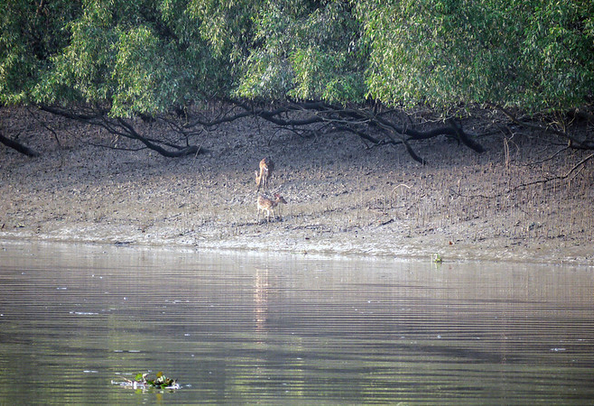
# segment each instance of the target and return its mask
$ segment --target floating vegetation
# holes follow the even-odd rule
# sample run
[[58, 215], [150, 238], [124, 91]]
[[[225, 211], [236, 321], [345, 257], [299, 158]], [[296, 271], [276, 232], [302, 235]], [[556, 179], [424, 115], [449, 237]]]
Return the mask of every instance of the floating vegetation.
[[133, 380], [122, 378], [126, 381], [122, 382], [111, 381], [112, 384], [130, 388], [135, 389], [152, 389], [150, 388], [162, 389], [175, 390], [180, 388], [180, 385], [178, 384], [176, 379], [172, 379], [165, 376], [160, 370], [156, 375], [156, 379], [149, 379], [149, 373], [138, 373]]

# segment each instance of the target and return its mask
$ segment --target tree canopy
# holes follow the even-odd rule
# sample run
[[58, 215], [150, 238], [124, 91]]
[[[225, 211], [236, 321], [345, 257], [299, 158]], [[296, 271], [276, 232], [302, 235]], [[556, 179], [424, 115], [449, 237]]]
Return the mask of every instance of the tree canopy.
[[212, 100], [242, 103], [320, 102], [327, 106], [360, 106], [371, 103], [391, 107], [425, 104], [443, 110], [460, 105], [487, 104], [516, 108], [532, 114], [565, 111], [592, 104], [594, 84], [594, 3], [590, 0], [485, 0], [360, 0], [224, 0], [4, 0], [0, 5], [0, 103], [67, 109], [73, 106], [90, 106], [114, 120], [141, 115], [153, 116]]

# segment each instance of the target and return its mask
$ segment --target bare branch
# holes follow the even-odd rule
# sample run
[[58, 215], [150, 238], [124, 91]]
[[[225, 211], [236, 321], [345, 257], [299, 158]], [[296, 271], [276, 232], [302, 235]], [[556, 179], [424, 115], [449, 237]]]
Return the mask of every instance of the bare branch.
[[32, 157], [38, 157], [40, 154], [36, 151], [14, 140], [8, 138], [0, 134], [0, 143], [1, 143], [27, 156]]
[[[123, 118], [109, 118], [105, 110], [97, 109], [93, 109], [89, 110], [83, 107], [81, 112], [76, 112], [74, 108], [65, 109], [49, 106], [39, 106], [42, 110], [74, 120], [97, 126], [105, 129], [110, 133], [138, 141], [143, 144], [146, 148], [153, 150], [166, 157], [180, 157], [205, 152], [202, 148], [196, 145], [189, 145], [186, 141], [186, 145], [180, 145], [164, 140], [149, 138], [142, 135], [130, 122]], [[171, 148], [166, 150], [163, 146]]]
[[589, 155], [583, 159], [571, 168], [568, 172], [563, 175], [560, 175], [527, 183], [521, 184], [516, 186], [513, 190], [516, 190], [530, 186], [541, 184], [545, 184], [552, 181], [563, 180], [568, 178], [577, 170], [594, 157], [594, 153]]
[[520, 120], [507, 110], [499, 106], [488, 104], [491, 108], [499, 110], [506, 116], [515, 124], [520, 125], [524, 127], [534, 129], [543, 132], [557, 135], [567, 139], [568, 141], [568, 146], [574, 149], [594, 150], [594, 142], [590, 141], [580, 140], [575, 137], [569, 133], [565, 131], [560, 131], [550, 127], [551, 126], [543, 126], [536, 124], [527, 122]]
[[[396, 110], [378, 112], [377, 107], [355, 107], [337, 106], [319, 101], [288, 102], [274, 106], [262, 106], [244, 101], [228, 101], [209, 117], [205, 112], [191, 112], [185, 108], [183, 122], [172, 114], [157, 114], [152, 116], [151, 122], [145, 125], [152, 126], [152, 122], [159, 121], [167, 124], [172, 131], [168, 132], [177, 134], [177, 139], [172, 139], [166, 134], [162, 134], [158, 137], [147, 137], [128, 119], [108, 117], [107, 110], [94, 106], [80, 106], [78, 112], [73, 108], [66, 110], [60, 108], [45, 106], [40, 108], [55, 114], [101, 127], [114, 134], [142, 143], [145, 147], [156, 151], [163, 156], [174, 157], [196, 153], [200, 149], [190, 143], [190, 138], [199, 134], [204, 130], [211, 131], [220, 126], [248, 117], [257, 117], [291, 131], [320, 133], [322, 128], [329, 126], [336, 130], [340, 130], [354, 134], [364, 141], [376, 146], [385, 145], [403, 145], [410, 156], [419, 163], [426, 164], [425, 160], [417, 154], [412, 144], [415, 141], [428, 140], [441, 135], [455, 137], [461, 143], [479, 153], [485, 149], [461, 128], [459, 124], [451, 119], [447, 124], [426, 130], [415, 129], [408, 115], [404, 118], [405, 124], [400, 123], [403, 119]], [[183, 140], [185, 145], [180, 145], [179, 140]]]

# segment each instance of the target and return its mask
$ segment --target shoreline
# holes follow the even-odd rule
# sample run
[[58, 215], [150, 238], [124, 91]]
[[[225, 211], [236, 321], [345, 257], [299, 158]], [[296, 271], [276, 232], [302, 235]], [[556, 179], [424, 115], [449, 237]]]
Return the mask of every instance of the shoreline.
[[[488, 150], [480, 155], [445, 138], [414, 145], [430, 164], [422, 166], [412, 161], [403, 148], [385, 147], [368, 149], [352, 135], [339, 133], [306, 139], [287, 131], [281, 132], [255, 119], [246, 119], [204, 137], [202, 145], [208, 154], [174, 159], [157, 156], [145, 150], [127, 151], [95, 147], [115, 142], [113, 136], [82, 125], [44, 116], [55, 135], [23, 111], [3, 109], [1, 119], [12, 132], [21, 134], [20, 141], [43, 153], [39, 158], [29, 158], [0, 145], [0, 240], [116, 244], [144, 247], [167, 246], [197, 249], [275, 251], [289, 253], [415, 259], [438, 255], [446, 262], [472, 260], [526, 262], [594, 266], [594, 165], [584, 165], [572, 178], [539, 182], [568, 172], [585, 154], [577, 150], [558, 153], [559, 147], [533, 133], [517, 134], [513, 140], [498, 135], [481, 140]], [[255, 171], [263, 156], [271, 156], [276, 166], [267, 195], [280, 192], [289, 203], [282, 206], [282, 220], [257, 222]]]
[[[534, 247], [512, 248], [505, 248], [468, 246], [444, 248], [439, 250], [428, 250], [423, 246], [407, 245], [395, 251], [385, 247], [357, 244], [356, 248], [340, 245], [336, 246], [335, 241], [328, 241], [321, 243], [287, 244], [280, 239], [274, 240], [281, 245], [272, 246], [268, 245], [249, 246], [242, 242], [228, 239], [209, 244], [187, 244], [175, 242], [159, 243], [150, 243], [135, 241], [110, 241], [90, 239], [64, 239], [40, 237], [4, 233], [0, 233], [0, 245], [22, 245], [51, 244], [74, 246], [80, 245], [114, 247], [146, 250], [159, 249], [201, 252], [272, 254], [319, 258], [352, 258], [374, 260], [421, 261], [438, 265], [465, 262], [476, 262], [525, 264], [536, 264], [540, 265], [594, 267], [594, 262], [589, 255], [587, 248], [579, 247], [562, 248], [548, 252], [546, 247], [539, 246], [535, 251]], [[439, 255], [439, 261], [435, 261], [436, 255]]]

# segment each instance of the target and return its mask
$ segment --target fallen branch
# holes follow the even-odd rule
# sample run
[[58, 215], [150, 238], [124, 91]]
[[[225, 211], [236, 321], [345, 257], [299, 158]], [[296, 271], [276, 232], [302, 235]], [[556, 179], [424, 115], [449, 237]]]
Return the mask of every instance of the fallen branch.
[[38, 157], [40, 154], [36, 151], [14, 140], [8, 138], [0, 134], [0, 143], [1, 143], [27, 156], [32, 157]]
[[566, 174], [553, 177], [545, 179], [542, 179], [535, 181], [518, 185], [510, 191], [513, 191], [530, 186], [541, 184], [545, 184], [552, 181], [564, 180], [568, 178], [577, 170], [594, 157], [594, 152], [583, 159], [571, 168]]

